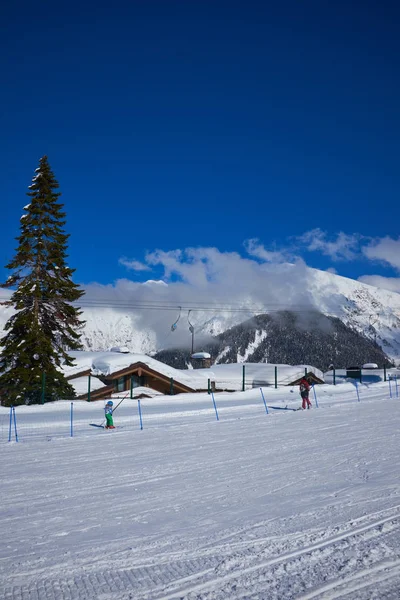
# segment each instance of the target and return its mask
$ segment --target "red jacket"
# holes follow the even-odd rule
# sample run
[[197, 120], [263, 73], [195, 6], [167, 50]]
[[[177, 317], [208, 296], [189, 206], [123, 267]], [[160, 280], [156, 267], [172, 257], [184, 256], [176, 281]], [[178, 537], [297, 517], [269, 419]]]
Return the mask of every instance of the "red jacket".
[[300, 384], [300, 392], [302, 392], [309, 391], [311, 386], [310, 385], [308, 381], [303, 377], [300, 381], [299, 386]]

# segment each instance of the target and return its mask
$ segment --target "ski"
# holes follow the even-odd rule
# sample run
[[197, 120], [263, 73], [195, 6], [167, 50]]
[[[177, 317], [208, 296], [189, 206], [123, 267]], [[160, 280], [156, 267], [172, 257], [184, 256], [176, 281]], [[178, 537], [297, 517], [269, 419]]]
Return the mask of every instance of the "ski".
[[89, 425], [94, 427], [99, 428], [106, 430], [119, 429], [123, 428], [123, 426], [118, 425], [113, 428], [108, 428], [100, 424], [90, 423]]
[[301, 406], [300, 408], [292, 408], [287, 406], [283, 407], [271, 406], [269, 406], [267, 407], [272, 409], [279, 410], [283, 410], [294, 411], [301, 410]]

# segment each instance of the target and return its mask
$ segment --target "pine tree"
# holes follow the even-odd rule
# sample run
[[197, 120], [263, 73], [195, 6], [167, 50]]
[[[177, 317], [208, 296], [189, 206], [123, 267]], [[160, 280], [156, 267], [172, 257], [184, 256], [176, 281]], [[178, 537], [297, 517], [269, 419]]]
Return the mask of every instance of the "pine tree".
[[73, 361], [67, 351], [81, 349], [79, 329], [84, 325], [80, 319], [81, 311], [71, 304], [79, 299], [84, 293], [70, 278], [75, 271], [66, 265], [68, 235], [64, 234], [65, 214], [58, 200], [60, 193], [56, 191], [59, 187], [45, 155], [40, 161], [28, 193], [31, 203], [24, 207], [25, 213], [21, 216], [20, 235], [16, 238], [19, 243], [15, 257], [6, 267], [13, 272], [1, 287], [16, 288], [7, 304], [16, 310], [5, 326], [6, 335], [0, 340], [0, 395], [3, 404], [10, 405], [45, 402], [75, 397], [75, 392], [59, 368], [63, 364], [73, 366]]

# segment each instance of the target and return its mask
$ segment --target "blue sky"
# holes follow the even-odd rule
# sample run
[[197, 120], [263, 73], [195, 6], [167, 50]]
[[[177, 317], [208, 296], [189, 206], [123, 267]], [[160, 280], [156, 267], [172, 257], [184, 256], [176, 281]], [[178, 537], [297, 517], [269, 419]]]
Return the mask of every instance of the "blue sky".
[[220, 252], [270, 262], [304, 260], [307, 265], [400, 290], [399, 198], [400, 194], [400, 85], [398, 80], [400, 51], [399, 6], [390, 2], [341, 2], [284, 0], [278, 3], [246, 1], [140, 1], [118, 2], [35, 2], [3, 3], [0, 12], [0, 62], [2, 77], [0, 110], [2, 185], [1, 266], [12, 258], [26, 193], [40, 156], [47, 154], [61, 187], [68, 220], [70, 266], [76, 268], [76, 282], [108, 284], [122, 278], [143, 281], [150, 278], [182, 276], [182, 269], [168, 270], [170, 257], [190, 266], [190, 248], [216, 248]]

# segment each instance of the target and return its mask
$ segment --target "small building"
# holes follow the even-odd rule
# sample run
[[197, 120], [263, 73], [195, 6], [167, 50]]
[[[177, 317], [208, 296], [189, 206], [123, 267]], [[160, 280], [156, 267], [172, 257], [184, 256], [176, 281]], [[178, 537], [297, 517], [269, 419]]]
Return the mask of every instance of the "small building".
[[210, 368], [211, 366], [211, 356], [209, 353], [205, 352], [197, 352], [191, 355], [192, 363], [194, 369], [206, 368]]
[[[324, 384], [325, 382], [322, 378], [317, 376], [314, 372], [310, 371], [311, 372], [307, 372], [306, 376], [308, 380], [312, 385], [315, 384]], [[305, 375], [305, 374], [288, 384], [289, 385], [294, 386], [299, 385], [301, 380]]]

